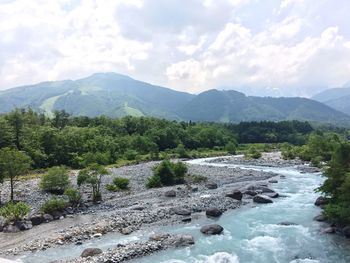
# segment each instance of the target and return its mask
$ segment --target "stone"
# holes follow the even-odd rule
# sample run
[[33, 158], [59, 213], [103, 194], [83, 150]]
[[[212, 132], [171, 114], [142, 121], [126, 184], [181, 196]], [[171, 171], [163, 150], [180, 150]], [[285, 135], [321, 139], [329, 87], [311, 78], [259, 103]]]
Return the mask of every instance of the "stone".
[[62, 213], [58, 211], [54, 211], [51, 215], [52, 215], [54, 220], [58, 220], [64, 215]]
[[322, 196], [321, 196], [317, 198], [314, 204], [316, 205], [314, 206], [319, 206], [326, 205], [328, 201], [327, 198], [326, 198]]
[[253, 190], [246, 190], [244, 193], [244, 194], [252, 196], [256, 196], [257, 194], [257, 192]]
[[271, 183], [278, 183], [278, 180], [274, 179], [272, 179], [267, 182]]
[[235, 190], [231, 193], [227, 193], [226, 196], [227, 197], [229, 197], [233, 199], [240, 200], [238, 201], [242, 200], [243, 195], [241, 191], [239, 190]]
[[35, 214], [30, 217], [30, 221], [31, 221], [33, 226], [39, 225], [43, 223], [44, 221], [43, 215], [41, 214]]
[[153, 234], [155, 235], [151, 235], [149, 238], [150, 241], [161, 241], [170, 237], [170, 234]]
[[191, 210], [186, 208], [173, 208], [174, 213], [178, 215], [188, 216], [191, 215]]
[[278, 223], [278, 225], [287, 226], [291, 226], [298, 225], [296, 223], [285, 221]]
[[103, 251], [101, 249], [97, 248], [87, 248], [82, 252], [81, 257], [85, 258], [86, 257], [90, 257], [103, 253]]
[[4, 217], [0, 216], [0, 232], [2, 232], [4, 227], [6, 226], [6, 219]]
[[333, 227], [328, 227], [324, 229], [323, 228], [322, 232], [328, 234], [334, 234], [335, 232], [335, 228]]
[[207, 189], [214, 190], [212, 189], [217, 189], [218, 187], [217, 183], [214, 182], [210, 182], [206, 184]]
[[122, 228], [120, 231], [120, 233], [122, 233], [124, 235], [128, 235], [132, 233], [133, 232], [132, 228], [128, 227], [124, 227], [126, 228]]
[[324, 214], [321, 214], [315, 217], [314, 218], [315, 221], [322, 222], [326, 221], [326, 218]]
[[188, 234], [178, 234], [176, 235], [170, 236], [162, 241], [162, 245], [168, 247], [185, 247], [195, 244], [193, 236]]
[[223, 228], [223, 227], [217, 224], [210, 224], [212, 225], [207, 225], [202, 227], [200, 230], [203, 234], [210, 235], [217, 235], [222, 233], [224, 229]]
[[8, 225], [3, 228], [3, 232], [8, 233], [15, 233], [20, 232], [20, 228], [19, 230], [18, 226], [14, 225]]
[[53, 221], [54, 219], [52, 215], [48, 214], [44, 214], [43, 217], [43, 222], [47, 223]]
[[261, 187], [262, 194], [263, 193], [274, 193], [275, 191], [267, 187]]
[[271, 198], [278, 198], [279, 196], [279, 194], [275, 192], [271, 193], [268, 193], [265, 195]]
[[185, 223], [191, 222], [192, 220], [192, 218], [190, 217], [186, 217], [188, 218], [183, 218], [181, 221]]
[[94, 238], [98, 238], [102, 237], [102, 234], [100, 233], [95, 233], [95, 235], [94, 233], [92, 237]]
[[16, 223], [16, 226], [22, 231], [32, 229], [33, 226], [31, 221], [29, 220], [27, 221], [20, 221]]
[[192, 192], [198, 192], [198, 187], [192, 187]]
[[253, 197], [253, 201], [256, 203], [262, 203], [266, 204], [269, 203], [273, 203], [273, 202], [268, 196], [262, 195], [257, 195]]
[[79, 241], [75, 242], [75, 245], [82, 245], [84, 243], [82, 241]]
[[212, 207], [214, 208], [210, 208], [206, 210], [206, 215], [210, 217], [218, 217], [222, 215], [222, 213], [218, 208]]
[[342, 231], [344, 235], [346, 238], [350, 238], [350, 226], [347, 226], [343, 228]]
[[170, 191], [166, 191], [164, 194], [165, 197], [176, 197], [176, 193], [175, 190], [168, 190]]

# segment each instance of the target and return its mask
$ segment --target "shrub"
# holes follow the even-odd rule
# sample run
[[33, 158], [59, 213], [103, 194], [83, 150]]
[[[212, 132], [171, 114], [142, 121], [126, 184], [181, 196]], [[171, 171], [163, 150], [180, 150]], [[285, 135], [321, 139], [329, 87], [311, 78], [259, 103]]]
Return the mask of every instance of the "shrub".
[[200, 183], [205, 182], [209, 179], [205, 176], [199, 175], [189, 175], [186, 177], [186, 181], [189, 183]]
[[250, 147], [248, 151], [245, 153], [245, 157], [249, 159], [259, 159], [262, 155], [260, 151], [259, 151], [254, 147]]
[[176, 154], [178, 154], [179, 158], [188, 158], [189, 156], [189, 155], [185, 148], [183, 144], [179, 144], [175, 150]]
[[176, 182], [177, 184], [181, 184], [185, 182], [185, 181], [184, 177], [188, 170], [187, 166], [182, 162], [178, 162], [174, 164], [172, 164]]
[[112, 184], [106, 184], [105, 189], [109, 191], [114, 192], [118, 191], [119, 189], [116, 185]]
[[82, 198], [81, 194], [78, 189], [73, 188], [69, 188], [65, 190], [64, 195], [68, 197], [69, 203], [74, 206], [77, 206], [80, 202]]
[[68, 173], [67, 169], [64, 167], [53, 167], [48, 170], [47, 174], [43, 175], [41, 179], [40, 186], [42, 190], [55, 194], [63, 194], [70, 184]]
[[127, 160], [136, 160], [138, 155], [137, 151], [133, 150], [130, 150], [130, 149], [126, 151], [124, 155]]
[[51, 214], [54, 212], [59, 211], [63, 211], [67, 206], [67, 202], [62, 199], [54, 198], [52, 198], [48, 200], [41, 206], [41, 212], [49, 214]]
[[155, 175], [152, 176], [147, 179], [146, 187], [149, 188], [157, 188], [162, 186], [161, 180], [159, 176]]
[[225, 147], [226, 151], [230, 154], [236, 154], [236, 145], [232, 142], [228, 142], [230, 143], [227, 143]]
[[27, 204], [23, 202], [19, 202], [15, 203], [13, 202], [9, 202], [8, 204], [0, 209], [0, 215], [4, 217], [8, 222], [13, 221], [17, 221], [21, 220], [28, 214], [30, 210], [30, 206]]
[[161, 184], [167, 186], [174, 185], [176, 180], [172, 165], [170, 161], [168, 160], [164, 160], [157, 166], [156, 167], [154, 171], [154, 175], [160, 178]]
[[129, 185], [129, 179], [121, 177], [117, 177], [113, 179], [113, 184], [118, 188], [122, 190], [128, 189]]

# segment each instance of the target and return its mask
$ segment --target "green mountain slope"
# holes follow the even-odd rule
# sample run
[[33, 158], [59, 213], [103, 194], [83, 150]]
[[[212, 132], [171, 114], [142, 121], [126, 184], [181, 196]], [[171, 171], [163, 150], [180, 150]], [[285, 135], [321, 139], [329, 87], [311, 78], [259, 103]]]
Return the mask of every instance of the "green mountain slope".
[[128, 115], [137, 116], [152, 116], [170, 119], [200, 121], [229, 122], [271, 120], [284, 120], [288, 119], [305, 120], [332, 123], [350, 122], [350, 117], [319, 102], [302, 98], [279, 98], [246, 96], [245, 94], [231, 90], [222, 91], [216, 90], [210, 90], [197, 95], [172, 90], [167, 88], [156, 86], [130, 78], [130, 77], [113, 73], [98, 73], [86, 78], [74, 81], [69, 80], [53, 82], [45, 82], [34, 85], [15, 88], [0, 92], [0, 112], [7, 112], [17, 107], [30, 107], [35, 110], [44, 111], [50, 116], [54, 110], [63, 109], [69, 113], [77, 116], [81, 115], [92, 116], [106, 115], [113, 117], [120, 117]]
[[350, 102], [349, 104], [350, 98], [350, 88], [332, 88], [334, 89], [329, 89], [322, 92], [312, 97], [312, 99], [316, 100], [325, 104], [337, 110], [347, 114], [350, 114]]

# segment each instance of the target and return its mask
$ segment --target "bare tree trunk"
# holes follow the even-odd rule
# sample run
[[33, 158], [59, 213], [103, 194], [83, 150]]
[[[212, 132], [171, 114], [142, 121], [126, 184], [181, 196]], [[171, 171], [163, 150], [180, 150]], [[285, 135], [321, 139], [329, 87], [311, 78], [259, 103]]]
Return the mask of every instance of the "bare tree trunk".
[[10, 200], [13, 201], [14, 199], [14, 182], [13, 177], [10, 177], [10, 190], [11, 188], [10, 196]]

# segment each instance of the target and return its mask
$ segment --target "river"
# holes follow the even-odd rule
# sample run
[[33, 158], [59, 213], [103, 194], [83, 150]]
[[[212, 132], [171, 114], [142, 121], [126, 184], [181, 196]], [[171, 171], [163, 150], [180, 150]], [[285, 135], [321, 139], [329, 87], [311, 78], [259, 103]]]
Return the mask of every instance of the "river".
[[[272, 187], [283, 196], [275, 200], [273, 204], [263, 204], [229, 211], [225, 213], [217, 220], [202, 218], [186, 225], [180, 225], [158, 229], [154, 232], [189, 233], [195, 237], [195, 245], [189, 248], [167, 250], [130, 262], [136, 263], [240, 263], [319, 263], [350, 263], [350, 242], [342, 237], [337, 235], [323, 234], [321, 223], [313, 221], [314, 217], [322, 211], [313, 204], [318, 195], [314, 190], [325, 180], [319, 173], [302, 173], [292, 167], [280, 168], [244, 166], [239, 165], [244, 169], [254, 169], [274, 172], [285, 177]], [[24, 262], [48, 262], [50, 258], [57, 258], [78, 256], [81, 251], [82, 247], [77, 248], [72, 245], [27, 255], [20, 259]], [[142, 240], [151, 233], [137, 232], [128, 237], [117, 235], [108, 235], [102, 239], [90, 242], [84, 246], [97, 246], [105, 249], [120, 243], [135, 240]], [[224, 234], [217, 236], [205, 236], [200, 233], [200, 226], [215, 222], [224, 227]], [[208, 165], [208, 159], [197, 159], [190, 162], [202, 165]], [[238, 166], [211, 162], [210, 165], [227, 166]], [[280, 222], [291, 222], [295, 225], [281, 225]]]

